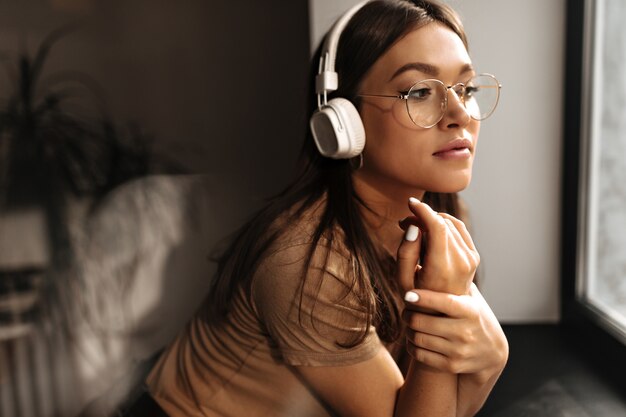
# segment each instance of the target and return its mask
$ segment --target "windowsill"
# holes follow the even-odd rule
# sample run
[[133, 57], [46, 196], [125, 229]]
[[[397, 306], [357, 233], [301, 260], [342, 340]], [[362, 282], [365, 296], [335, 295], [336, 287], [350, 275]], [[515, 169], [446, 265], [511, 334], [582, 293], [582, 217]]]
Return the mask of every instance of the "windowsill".
[[[483, 417], [519, 417], [523, 416], [544, 417], [569, 417], [626, 416], [626, 400], [621, 391], [609, 383], [607, 379], [591, 365], [589, 360], [580, 353], [572, 344], [571, 340], [558, 325], [509, 325], [503, 327], [509, 341], [510, 349], [509, 362], [488, 400], [478, 416]], [[579, 343], [591, 343], [583, 340]], [[623, 360], [615, 357], [616, 361]]]

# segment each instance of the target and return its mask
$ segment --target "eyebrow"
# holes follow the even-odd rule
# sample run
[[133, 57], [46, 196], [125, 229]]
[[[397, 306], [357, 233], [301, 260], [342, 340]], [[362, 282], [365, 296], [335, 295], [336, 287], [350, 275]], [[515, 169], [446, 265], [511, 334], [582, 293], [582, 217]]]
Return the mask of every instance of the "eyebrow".
[[[435, 77], [439, 75], [439, 68], [433, 65], [425, 63], [417, 62], [412, 62], [404, 65], [397, 70], [395, 72], [389, 80], [390, 81], [402, 73], [411, 70], [415, 70], [427, 74], [427, 75]], [[468, 63], [463, 65], [459, 74], [463, 74], [474, 70], [471, 64]]]

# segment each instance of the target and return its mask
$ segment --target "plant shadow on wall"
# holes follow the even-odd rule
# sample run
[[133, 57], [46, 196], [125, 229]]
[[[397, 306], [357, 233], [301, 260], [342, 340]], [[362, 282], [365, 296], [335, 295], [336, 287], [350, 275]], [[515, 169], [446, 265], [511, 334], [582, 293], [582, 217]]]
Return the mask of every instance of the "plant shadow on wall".
[[[77, 25], [68, 25], [50, 33], [42, 42], [34, 54], [23, 51], [17, 54], [4, 53], [0, 57], [0, 63], [8, 81], [0, 83], [0, 241], [0, 248], [5, 254], [0, 254], [0, 342], [26, 335], [40, 319], [51, 320], [55, 326], [64, 324], [62, 295], [68, 284], [73, 253], [70, 223], [77, 202], [92, 208], [117, 186], [132, 179], [155, 173], [183, 174], [181, 166], [156, 151], [154, 139], [133, 123], [119, 126], [107, 112], [103, 90], [88, 74], [70, 70], [46, 73], [45, 65], [54, 45], [77, 29]], [[20, 249], [14, 245], [28, 247]]]

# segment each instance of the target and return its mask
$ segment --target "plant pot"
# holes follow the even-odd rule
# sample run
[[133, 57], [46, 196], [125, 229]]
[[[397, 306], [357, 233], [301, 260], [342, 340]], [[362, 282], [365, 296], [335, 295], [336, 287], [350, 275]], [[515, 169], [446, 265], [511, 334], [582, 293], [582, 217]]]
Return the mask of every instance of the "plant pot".
[[0, 341], [24, 336], [29, 333], [36, 321], [39, 310], [44, 274], [50, 262], [50, 253], [46, 231], [46, 222], [43, 209], [36, 207], [31, 207], [27, 209], [0, 212]]

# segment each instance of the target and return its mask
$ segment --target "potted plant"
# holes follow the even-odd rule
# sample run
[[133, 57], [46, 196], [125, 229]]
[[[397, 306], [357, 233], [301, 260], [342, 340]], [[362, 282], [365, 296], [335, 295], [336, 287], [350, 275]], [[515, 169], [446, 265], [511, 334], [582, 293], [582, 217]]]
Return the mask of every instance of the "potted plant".
[[[52, 305], [58, 304], [58, 287], [62, 286], [72, 259], [72, 242], [68, 226], [68, 214], [73, 202], [84, 200], [95, 202], [116, 186], [132, 178], [150, 174], [154, 157], [149, 139], [136, 125], [122, 130], [108, 116], [99, 84], [86, 74], [68, 70], [48, 74], [44, 71], [46, 61], [54, 45], [63, 37], [75, 30], [76, 26], [65, 26], [53, 32], [43, 40], [33, 56], [24, 51], [13, 58], [5, 54], [0, 59], [10, 84], [0, 89], [0, 228], [7, 229], [16, 224], [26, 223], [20, 232], [22, 238], [13, 242], [31, 247], [34, 240], [42, 249], [37, 254], [16, 264], [16, 258], [3, 259], [0, 252], [0, 275], [21, 277], [16, 284], [0, 283], [0, 327], [3, 309], [17, 304], [1, 301], [7, 298], [10, 287], [13, 294], [44, 291], [46, 300]], [[12, 317], [19, 317], [30, 312], [36, 303], [28, 307], [20, 303], [23, 311], [6, 313]], [[180, 168], [162, 158], [166, 170], [180, 172]], [[30, 216], [29, 222], [23, 219], [24, 215]], [[44, 270], [44, 280], [38, 278]]]

